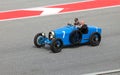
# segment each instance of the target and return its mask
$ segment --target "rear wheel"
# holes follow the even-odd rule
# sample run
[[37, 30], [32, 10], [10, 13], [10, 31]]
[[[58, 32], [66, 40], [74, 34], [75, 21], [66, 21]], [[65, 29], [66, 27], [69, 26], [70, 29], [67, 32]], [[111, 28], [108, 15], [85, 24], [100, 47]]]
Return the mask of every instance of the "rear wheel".
[[98, 46], [100, 44], [101, 40], [101, 35], [98, 33], [93, 33], [90, 38], [90, 45], [93, 46]]
[[39, 33], [35, 35], [34, 40], [34, 45], [39, 48], [45, 45], [44, 43], [45, 37], [46, 36], [41, 35], [44, 33]]
[[55, 53], [61, 52], [63, 45], [62, 41], [60, 40], [62, 39], [53, 39], [50, 47], [51, 47], [52, 52]]

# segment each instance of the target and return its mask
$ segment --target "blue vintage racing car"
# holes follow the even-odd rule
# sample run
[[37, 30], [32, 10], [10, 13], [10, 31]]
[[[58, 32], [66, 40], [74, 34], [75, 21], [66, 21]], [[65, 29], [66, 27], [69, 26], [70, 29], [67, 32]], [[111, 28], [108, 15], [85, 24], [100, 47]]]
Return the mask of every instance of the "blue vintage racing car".
[[52, 52], [57, 53], [61, 51], [64, 46], [67, 46], [76, 45], [88, 43], [92, 46], [98, 46], [100, 43], [101, 39], [101, 35], [102, 29], [98, 27], [89, 25], [87, 25], [87, 29], [83, 31], [83, 29], [82, 31], [79, 27], [69, 24], [67, 25], [62, 27], [49, 32], [48, 37], [46, 37], [45, 33], [41, 32], [43, 33], [39, 33], [35, 35], [34, 40], [34, 45], [39, 48], [45, 46], [45, 45], [49, 45], [51, 49]]

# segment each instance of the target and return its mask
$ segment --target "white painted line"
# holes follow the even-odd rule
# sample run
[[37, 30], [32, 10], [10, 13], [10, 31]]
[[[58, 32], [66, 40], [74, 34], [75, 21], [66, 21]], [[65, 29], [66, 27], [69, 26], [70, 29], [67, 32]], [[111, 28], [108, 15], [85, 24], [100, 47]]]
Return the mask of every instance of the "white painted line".
[[116, 5], [114, 6], [102, 7], [98, 8], [94, 8], [82, 10], [74, 11], [61, 13], [57, 13], [59, 14], [72, 13], [85, 11], [91, 11], [103, 9], [111, 8], [120, 7], [120, 5]]
[[[115, 5], [117, 6], [110, 6], [106, 7], [96, 8], [91, 9], [81, 10], [69, 12], [59, 13], [57, 14], [45, 15], [36, 16], [24, 17], [22, 19], [25, 19], [38, 17], [47, 16], [58, 15], [62, 14], [73, 13], [85, 11], [91, 11], [103, 9], [110, 8], [120, 7], [120, 5]], [[15, 18], [11, 19], [1, 20], [0, 21], [8, 21], [21, 19], [21, 18]], [[23, 9], [22, 9], [20, 10], [25, 10]], [[16, 10], [17, 10], [17, 9], [16, 8]], [[13, 9], [13, 11], [14, 11], [14, 10]]]
[[[94, 0], [84, 0], [84, 1], [77, 1], [75, 2], [73, 1], [73, 2], [66, 2], [66, 3], [62, 3], [60, 4], [58, 3], [58, 4], [53, 4], [53, 5], [44, 5], [44, 6], [40, 6], [40, 7], [50, 7], [50, 6], [56, 6], [56, 5], [73, 4], [73, 3], [78, 3], [78, 2], [88, 2], [88, 1], [94, 1]], [[24, 10], [25, 8], [20, 8], [20, 9], [10, 9], [10, 10], [3, 10], [3, 11], [0, 11], [0, 12], [9, 12], [9, 11]], [[36, 7], [36, 8], [39, 8], [39, 7]], [[27, 9], [27, 8], [26, 9]], [[29, 8], [28, 8], [29, 9]], [[30, 9], [31, 9], [31, 8]]]
[[85, 74], [81, 74], [84, 75], [97, 75], [108, 74], [113, 73], [120, 72], [120, 69], [115, 69], [117, 70], [112, 70], [99, 72], [91, 73]]
[[[49, 15], [44, 15], [40, 16], [42, 15], [38, 16], [34, 16], [30, 17], [32, 16], [28, 17], [24, 17], [21, 19], [25, 19], [38, 17], [47, 16], [58, 15], [62, 14], [73, 13], [79, 12], [82, 11], [80, 12], [85, 11], [91, 11], [103, 9], [110, 8], [120, 7], [120, 5], [115, 5], [117, 6], [112, 6], [99, 8], [95, 8], [91, 9], [81, 10], [69, 12], [62, 13]], [[9, 19], [3, 20], [4, 21], [17, 20], [22, 18], [12, 18], [14, 19]], [[1, 22], [2, 20], [0, 20]]]
[[51, 8], [39, 7], [35, 7], [37, 8], [32, 8], [24, 9], [22, 10], [26, 10], [37, 11], [43, 11], [42, 14], [39, 15], [44, 16], [55, 14], [59, 13], [60, 11], [64, 9], [65, 8]]

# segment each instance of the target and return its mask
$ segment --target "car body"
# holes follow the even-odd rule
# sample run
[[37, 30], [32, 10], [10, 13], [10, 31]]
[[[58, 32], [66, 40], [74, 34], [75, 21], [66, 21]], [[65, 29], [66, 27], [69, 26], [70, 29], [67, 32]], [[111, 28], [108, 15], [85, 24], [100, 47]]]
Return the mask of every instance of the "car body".
[[88, 43], [92, 46], [96, 46], [99, 45], [99, 44], [101, 40], [101, 35], [102, 29], [98, 27], [90, 25], [87, 25], [87, 32], [83, 33], [80, 29], [80, 28], [74, 25], [69, 24], [69, 25], [64, 26], [62, 27], [49, 32], [48, 37], [46, 37], [45, 33], [39, 33], [35, 36], [34, 41], [35, 46], [37, 47], [41, 47], [47, 44], [50, 45], [51, 50], [55, 53], [57, 53], [61, 51], [63, 47], [63, 46], [76, 45], [81, 44]]

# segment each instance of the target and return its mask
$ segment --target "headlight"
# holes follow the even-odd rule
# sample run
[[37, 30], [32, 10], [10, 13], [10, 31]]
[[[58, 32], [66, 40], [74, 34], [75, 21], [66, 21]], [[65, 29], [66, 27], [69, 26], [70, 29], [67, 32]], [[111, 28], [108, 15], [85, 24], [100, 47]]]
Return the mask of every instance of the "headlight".
[[45, 36], [45, 33], [42, 32], [42, 36]]
[[50, 33], [49, 31], [49, 39], [53, 39], [55, 34], [52, 30]]

